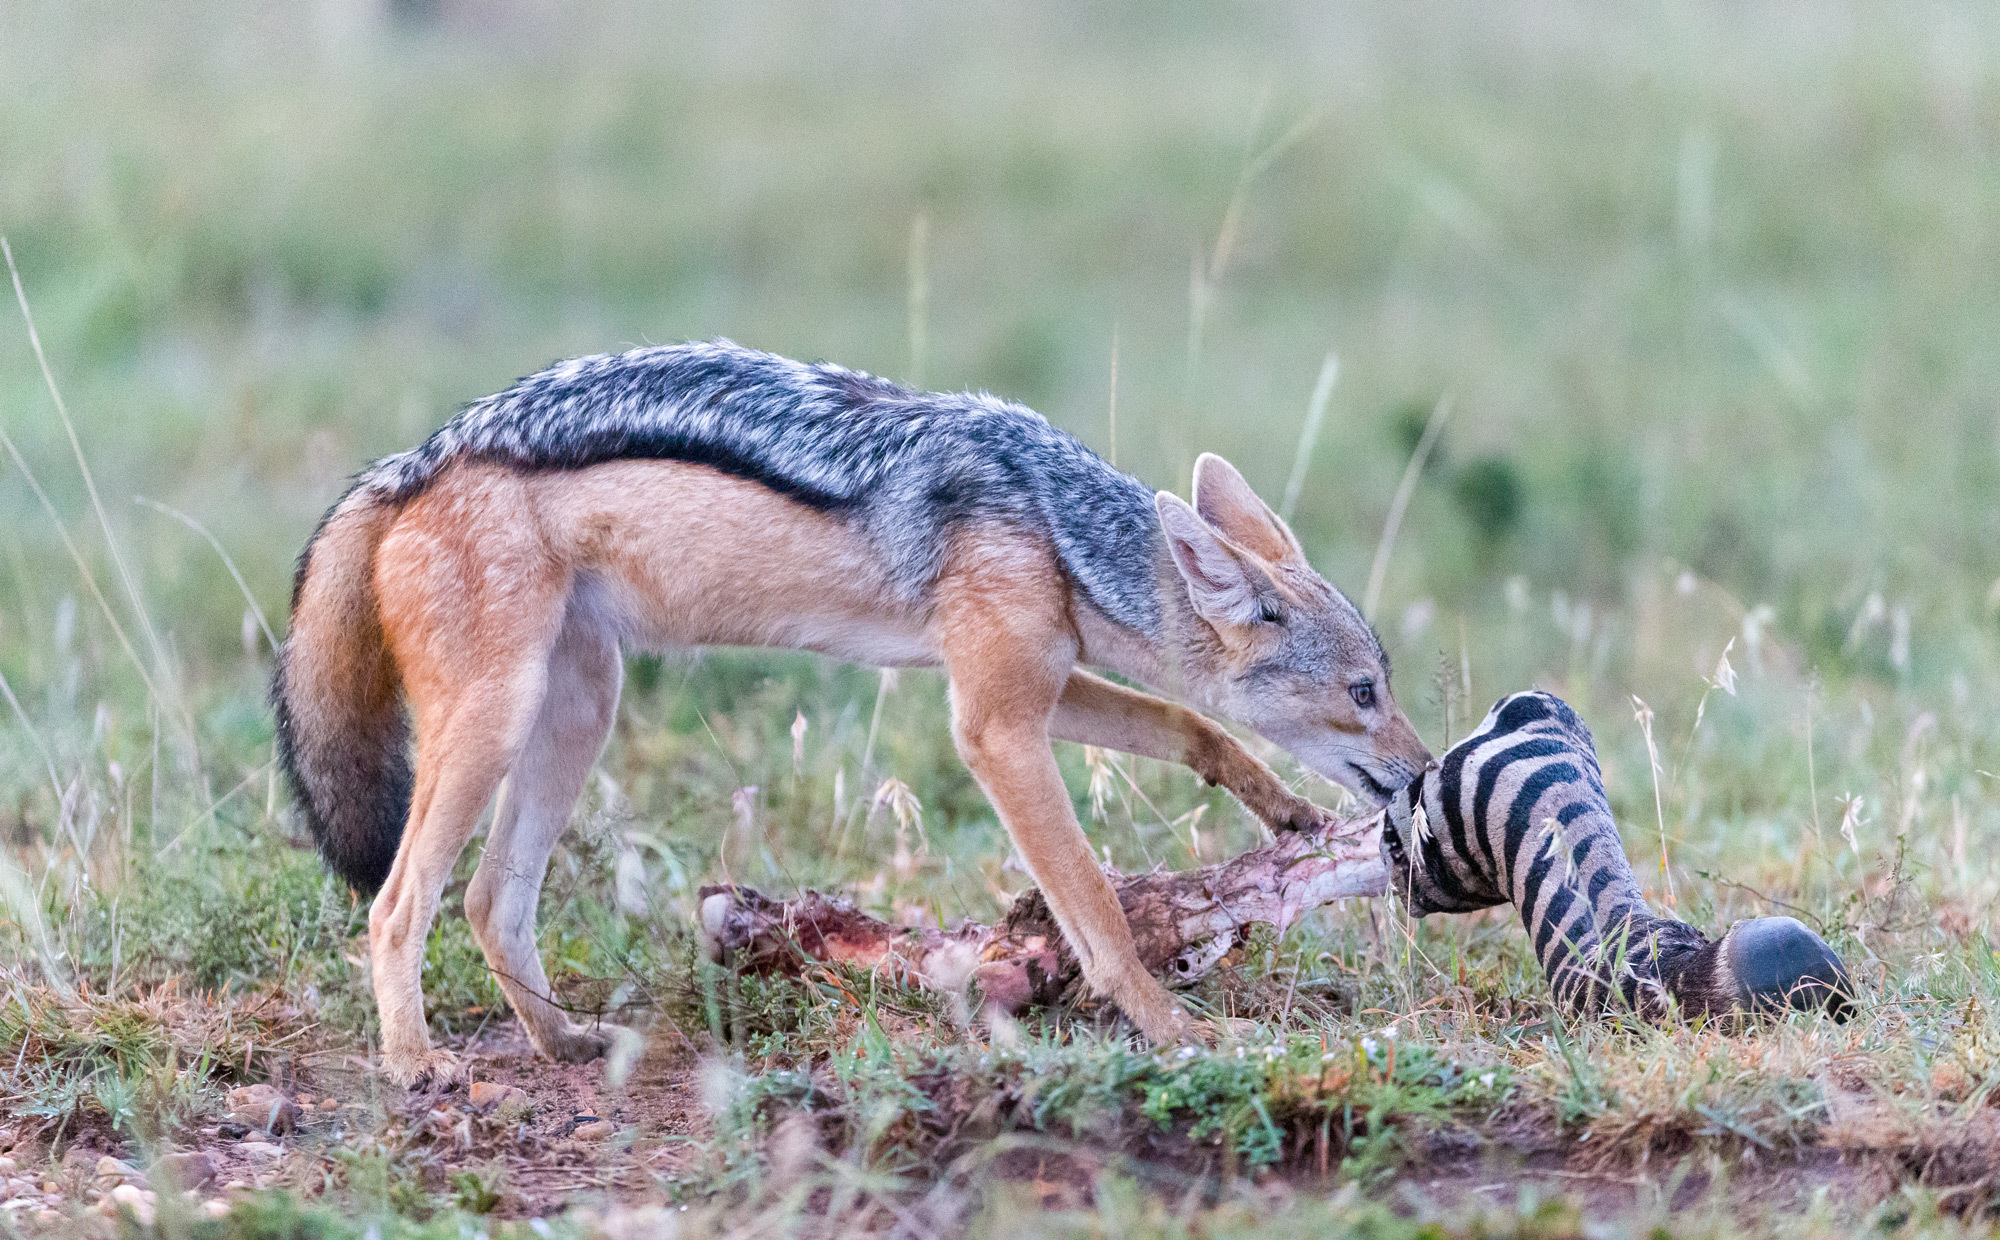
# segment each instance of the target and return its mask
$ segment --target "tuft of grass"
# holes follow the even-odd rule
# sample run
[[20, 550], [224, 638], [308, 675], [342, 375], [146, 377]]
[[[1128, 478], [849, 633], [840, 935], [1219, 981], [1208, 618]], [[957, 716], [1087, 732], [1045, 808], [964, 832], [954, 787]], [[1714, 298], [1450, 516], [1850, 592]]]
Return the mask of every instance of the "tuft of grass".
[[107, 1134], [114, 1145], [126, 1141], [149, 1145], [188, 1134], [197, 1122], [216, 1111], [226, 1087], [266, 1072], [281, 1054], [289, 1058], [317, 1048], [312, 1026], [281, 992], [221, 1001], [170, 982], [114, 997], [82, 991], [65, 997], [50, 989], [16, 986], [0, 1001], [0, 1042], [11, 1048], [12, 1069], [0, 1078], [0, 1105], [15, 1118], [13, 1140], [61, 1148], [91, 1133]]

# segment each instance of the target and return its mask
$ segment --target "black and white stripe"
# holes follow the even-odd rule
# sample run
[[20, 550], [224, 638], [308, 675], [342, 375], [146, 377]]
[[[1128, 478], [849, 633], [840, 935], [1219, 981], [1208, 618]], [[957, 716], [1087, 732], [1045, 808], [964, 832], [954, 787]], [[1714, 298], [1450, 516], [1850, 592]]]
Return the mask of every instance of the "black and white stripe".
[[1567, 705], [1549, 693], [1515, 693], [1496, 704], [1478, 728], [1391, 799], [1382, 841], [1395, 892], [1417, 914], [1472, 911], [1507, 902], [1515, 905], [1558, 1000], [1574, 1012], [1619, 1007], [1655, 1018], [1676, 1007], [1689, 1015], [1725, 1013], [1766, 1006], [1843, 1008], [1849, 985], [1838, 960], [1812, 932], [1788, 917], [1744, 922], [1713, 943], [1685, 922], [1657, 916], [1647, 904], [1623, 850], [1588, 729]]

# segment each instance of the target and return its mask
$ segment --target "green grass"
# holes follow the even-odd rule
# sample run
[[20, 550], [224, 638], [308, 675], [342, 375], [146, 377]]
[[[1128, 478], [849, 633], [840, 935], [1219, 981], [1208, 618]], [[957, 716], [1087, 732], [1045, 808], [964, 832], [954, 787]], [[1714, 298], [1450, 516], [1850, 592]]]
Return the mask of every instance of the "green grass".
[[[1223, 452], [1269, 497], [1282, 494], [1324, 355], [1341, 363], [1295, 521], [1313, 562], [1359, 597], [1408, 454], [1441, 396], [1456, 411], [1401, 524], [1378, 615], [1404, 706], [1438, 748], [1503, 692], [1537, 683], [1564, 694], [1594, 728], [1635, 867], [1657, 893], [1664, 836], [1679, 913], [1705, 927], [1796, 906], [1856, 968], [1869, 1004], [1856, 1022], [1753, 1031], [1562, 1029], [1511, 916], [1400, 922], [1391, 907], [1332, 909], [1251, 950], [1198, 996], [1252, 1032], [1190, 1063], [1132, 1052], [1090, 1010], [1063, 1012], [1002, 1047], [920, 994], [748, 982], [697, 965], [688, 930], [703, 881], [842, 887], [878, 913], [990, 919], [1023, 884], [995, 818], [950, 750], [941, 681], [751, 652], [633, 660], [619, 724], [548, 883], [541, 933], [558, 984], [574, 1003], [680, 1024], [723, 1069], [706, 1146], [657, 1196], [695, 1232], [784, 1231], [809, 1199], [826, 1226], [881, 1230], [926, 1201], [977, 1235], [1573, 1234], [1590, 1199], [1411, 1204], [1452, 1141], [1499, 1157], [1522, 1132], [1659, 1183], [1726, 1161], [1831, 1150], [1890, 1173], [1884, 1203], [1635, 1209], [1615, 1225], [1687, 1233], [1975, 1230], [2000, 1201], [1983, 1115], [2000, 1067], [1990, 903], [2000, 890], [2000, 430], [2000, 22], [1988, 6], [1555, 6], [982, 7], [866, 13], [757, 4], [667, 13], [637, 6], [374, 24], [231, 3], [151, 9], [20, 0], [0, 9], [0, 220], [109, 522], [101, 525], [20, 318], [0, 328], [0, 423], [53, 503], [52, 517], [10, 461], [0, 499], [0, 668], [12, 697], [0, 737], [0, 1138], [178, 1141], [214, 1117], [222, 1089], [369, 1047], [375, 1017], [357, 961], [366, 912], [321, 871], [273, 779], [261, 609], [281, 631], [293, 555], [348, 474], [551, 357], [709, 335], [1023, 400], [1107, 453], [1115, 340], [1118, 464], [1180, 491], [1200, 450]], [[1219, 859], [1259, 838], [1245, 814], [1183, 770], [1060, 753], [1095, 842], [1125, 868]], [[492, 1186], [383, 1164], [232, 1216], [230, 1234], [459, 1234]], [[451, 889], [429, 949], [425, 988], [439, 1034], [487, 1028], [500, 1006]], [[938, 1157], [989, 1170], [1036, 1148], [1112, 1148], [1085, 1200], [1035, 1198], [1031, 1175], [937, 1180]], [[921, 801], [921, 833], [865, 806], [891, 776]], [[810, 1113], [821, 1162], [784, 1170], [784, 1124]], [[1633, 697], [1654, 710], [1661, 812]], [[196, 531], [137, 497], [185, 512], [221, 544], [250, 593]], [[1354, 1049], [1396, 1025], [1394, 1070]], [[1742, 678], [1734, 694], [1708, 688], [1725, 649]], [[976, 1136], [940, 1134], [988, 1099]], [[1312, 1066], [1361, 1055], [1337, 1085]]]

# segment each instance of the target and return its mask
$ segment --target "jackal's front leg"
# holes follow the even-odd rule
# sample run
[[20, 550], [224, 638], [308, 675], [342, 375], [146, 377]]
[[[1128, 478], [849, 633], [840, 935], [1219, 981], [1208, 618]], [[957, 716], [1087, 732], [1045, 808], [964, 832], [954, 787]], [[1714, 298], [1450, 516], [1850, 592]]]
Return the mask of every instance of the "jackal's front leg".
[[[1182, 1040], [1191, 1025], [1179, 1004], [1141, 963], [1122, 907], [1079, 823], [1050, 745], [1049, 722], [1075, 657], [1075, 640], [1062, 630], [1058, 595], [1017, 562], [993, 564], [996, 557], [947, 585], [943, 645], [951, 687], [954, 738], [960, 755], [999, 814], [1094, 991], [1109, 998], [1156, 1045]], [[1022, 571], [1025, 580], [1008, 572], [986, 575], [994, 569]]]
[[1055, 738], [1112, 749], [1189, 766], [1207, 783], [1223, 787], [1273, 831], [1321, 829], [1336, 822], [1331, 813], [1290, 791], [1275, 773], [1218, 724], [1196, 712], [1077, 669], [1068, 676], [1049, 727]]

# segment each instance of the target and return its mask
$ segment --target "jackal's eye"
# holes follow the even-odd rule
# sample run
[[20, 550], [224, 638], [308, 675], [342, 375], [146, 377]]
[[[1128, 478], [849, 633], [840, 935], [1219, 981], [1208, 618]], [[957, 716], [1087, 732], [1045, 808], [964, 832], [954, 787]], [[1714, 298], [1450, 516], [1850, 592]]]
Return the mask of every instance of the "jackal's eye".
[[1349, 687], [1350, 697], [1358, 708], [1366, 709], [1374, 705], [1375, 699], [1375, 692], [1372, 682], [1362, 682]]
[[1282, 614], [1277, 604], [1269, 600], [1259, 600], [1259, 622], [1273, 624], [1281, 623]]

